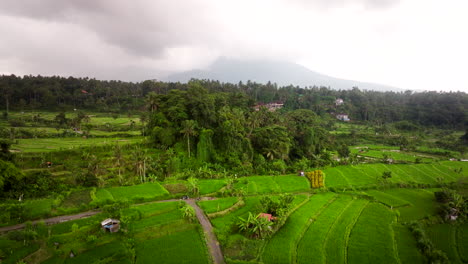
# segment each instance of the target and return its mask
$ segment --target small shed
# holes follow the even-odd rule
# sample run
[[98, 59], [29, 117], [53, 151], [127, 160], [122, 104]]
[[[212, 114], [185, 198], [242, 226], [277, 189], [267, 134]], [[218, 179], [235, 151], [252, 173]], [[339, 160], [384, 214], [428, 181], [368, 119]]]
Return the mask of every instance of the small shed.
[[106, 219], [101, 222], [101, 226], [103, 229], [112, 233], [119, 231], [120, 227], [120, 221], [116, 219], [113, 219], [109, 218], [107, 219]]

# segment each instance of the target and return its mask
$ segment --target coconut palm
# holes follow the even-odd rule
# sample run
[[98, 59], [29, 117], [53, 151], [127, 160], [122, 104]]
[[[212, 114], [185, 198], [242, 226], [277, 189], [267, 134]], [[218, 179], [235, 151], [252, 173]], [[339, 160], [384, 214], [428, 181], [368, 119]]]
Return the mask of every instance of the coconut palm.
[[192, 137], [198, 135], [197, 129], [198, 125], [196, 121], [194, 120], [186, 120], [182, 122], [182, 125], [183, 129], [179, 132], [185, 135], [183, 136], [187, 139], [188, 155], [190, 159], [191, 154], [190, 149], [190, 137]]

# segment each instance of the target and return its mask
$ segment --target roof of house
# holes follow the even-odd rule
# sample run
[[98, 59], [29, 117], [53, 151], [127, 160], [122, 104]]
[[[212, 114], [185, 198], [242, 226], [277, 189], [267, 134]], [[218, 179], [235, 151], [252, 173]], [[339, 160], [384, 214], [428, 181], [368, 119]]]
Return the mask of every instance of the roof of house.
[[121, 222], [120, 221], [115, 219], [107, 218], [109, 219], [106, 219], [101, 222], [101, 226], [109, 225], [113, 224], [117, 224]]
[[269, 221], [270, 221], [275, 218], [270, 214], [264, 213], [260, 213], [258, 217], [261, 218], [265, 218]]

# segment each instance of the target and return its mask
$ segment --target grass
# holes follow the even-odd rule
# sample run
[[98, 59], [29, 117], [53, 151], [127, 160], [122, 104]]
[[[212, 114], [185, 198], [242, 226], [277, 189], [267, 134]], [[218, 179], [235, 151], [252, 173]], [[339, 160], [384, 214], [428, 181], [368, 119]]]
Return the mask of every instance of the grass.
[[50, 215], [52, 208], [53, 199], [44, 198], [46, 199], [42, 199], [26, 200], [24, 201], [24, 205], [25, 217], [28, 219], [34, 219], [46, 217]]
[[310, 190], [310, 186], [308, 180], [304, 177], [294, 176], [288, 175], [286, 176], [252, 176], [248, 177], [240, 178], [238, 182], [234, 184], [234, 188], [238, 189], [243, 188], [247, 195], [266, 194], [274, 193], [291, 192], [304, 192]]
[[395, 183], [410, 183], [433, 184], [440, 182], [453, 182], [464, 176], [464, 174], [455, 172], [455, 169], [463, 168], [466, 172], [468, 169], [467, 162], [442, 162], [439, 164], [416, 164], [412, 165], [402, 164], [389, 165], [383, 164], [365, 164], [353, 166], [341, 166], [329, 168], [324, 170], [326, 176], [325, 181], [326, 187], [342, 188], [363, 187], [367, 186], [371, 187], [379, 184], [382, 178], [383, 171], [392, 171], [392, 176], [388, 181]]
[[23, 242], [20, 242], [4, 238], [0, 238], [0, 251], [3, 252], [4, 256], [2, 256], [2, 262], [0, 263], [12, 264], [16, 263], [23, 258], [39, 249], [39, 245], [37, 243], [33, 243], [27, 246], [24, 246]]
[[48, 138], [26, 139], [18, 139], [18, 144], [13, 144], [11, 148], [13, 150], [23, 152], [47, 152], [60, 150], [75, 149], [81, 147], [95, 146], [99, 146], [111, 144], [132, 144], [142, 142], [143, 137], [119, 138], [89, 138], [73, 137], [71, 138]]
[[418, 249], [417, 246], [416, 241], [410, 230], [407, 227], [397, 224], [392, 227], [394, 228], [398, 251], [398, 256], [402, 263], [426, 263], [425, 259]]
[[256, 213], [258, 210], [259, 205], [260, 207], [259, 201], [259, 197], [246, 197], [244, 200], [246, 205], [234, 211], [229, 214], [216, 218], [212, 219], [212, 223], [215, 228], [215, 232], [218, 234], [222, 234], [227, 235], [230, 231], [232, 226], [235, 224], [239, 217], [245, 217], [249, 212]]
[[226, 185], [226, 181], [221, 179], [205, 179], [203, 180], [199, 180], [198, 185], [199, 183], [200, 194], [203, 195], [217, 192], [219, 190]]
[[397, 209], [400, 213], [400, 222], [408, 222], [414, 220], [418, 220], [428, 216], [436, 214], [436, 204], [433, 192], [435, 189], [424, 190], [418, 189], [389, 189], [382, 192], [409, 202], [412, 206], [401, 207]]
[[395, 215], [383, 205], [376, 203], [370, 203], [363, 211], [351, 232], [348, 249], [348, 263], [397, 263], [398, 261], [396, 249], [394, 246], [392, 224], [395, 220]]
[[410, 206], [411, 204], [407, 201], [400, 198], [396, 196], [391, 195], [391, 194], [376, 190], [369, 190], [365, 192], [367, 193], [366, 194], [373, 197], [380, 202], [390, 207], [395, 207]]
[[143, 231], [145, 231], [146, 228], [158, 226], [164, 224], [182, 219], [182, 212], [176, 209], [171, 211], [156, 215], [147, 217], [135, 222], [131, 224], [132, 226], [132, 230], [136, 232]]
[[358, 219], [362, 211], [368, 203], [368, 201], [361, 199], [355, 199], [349, 205], [342, 213], [340, 217], [336, 220], [329, 232], [324, 245], [326, 256], [326, 263], [345, 263], [347, 255], [346, 249], [348, 248], [349, 237], [351, 230]]
[[445, 224], [436, 224], [426, 228], [426, 232], [431, 240], [435, 247], [436, 248], [441, 250], [446, 253], [446, 254], [449, 259], [450, 263], [462, 263], [462, 262], [458, 254], [458, 250], [456, 242], [456, 236], [457, 228], [455, 225]]
[[468, 249], [467, 251], [468, 245], [468, 224], [465, 223], [457, 227], [457, 233], [456, 242], [459, 256], [464, 263], [468, 263]]
[[326, 255], [324, 250], [330, 230], [334, 227], [335, 223], [350, 204], [351, 200], [350, 196], [341, 196], [327, 207], [309, 227], [304, 234], [297, 247], [297, 263], [326, 263]]
[[98, 201], [104, 201], [109, 200], [113, 201], [118, 200], [129, 200], [140, 199], [147, 200], [154, 199], [158, 197], [163, 197], [169, 194], [159, 183], [155, 182], [153, 183], [146, 183], [132, 186], [112, 187], [102, 189], [98, 189], [96, 193], [96, 197]]
[[92, 200], [90, 196], [90, 190], [84, 189], [86, 190], [80, 190], [74, 191], [67, 197], [66, 198], [61, 205], [63, 207], [67, 208], [74, 207], [78, 207], [80, 206], [89, 204]]
[[226, 198], [221, 198], [213, 200], [204, 201], [198, 202], [198, 204], [205, 213], [206, 214], [212, 213], [224, 210], [233, 206], [233, 205], [239, 201], [239, 198], [235, 197], [228, 197]]
[[53, 235], [59, 235], [71, 232], [72, 230], [72, 225], [75, 224], [79, 226], [77, 227], [92, 226], [94, 225], [99, 227], [100, 225], [100, 221], [105, 220], [106, 216], [102, 214], [97, 214], [95, 215], [90, 217], [74, 220], [64, 222], [56, 224], [50, 226], [52, 236]]
[[187, 263], [211, 263], [207, 255], [204, 243], [199, 231], [195, 229], [178, 232], [169, 235], [145, 241], [137, 244], [136, 249], [136, 263], [172, 263], [176, 264]]
[[423, 154], [406, 152], [400, 152], [399, 150], [391, 149], [381, 149], [375, 150], [371, 149], [366, 151], [360, 152], [360, 150], [358, 149], [353, 148], [350, 153], [354, 153], [359, 155], [360, 156], [369, 157], [379, 159], [383, 159], [385, 155], [392, 159], [396, 161], [402, 161], [415, 162], [417, 157], [418, 158], [419, 158], [421, 162], [429, 162], [433, 161], [433, 158]]
[[113, 263], [117, 261], [120, 263], [132, 263], [130, 254], [127, 249], [120, 241], [115, 241], [110, 243], [93, 247], [89, 250], [78, 254], [73, 258], [66, 258], [65, 263], [69, 264], [78, 263]]
[[128, 209], [123, 210], [124, 214], [128, 210], [136, 210], [138, 211], [141, 218], [149, 217], [152, 216], [164, 213], [169, 212], [178, 208], [178, 202], [166, 202], [162, 203], [157, 202], [153, 203], [150, 203], [142, 205], [136, 205], [132, 206]]

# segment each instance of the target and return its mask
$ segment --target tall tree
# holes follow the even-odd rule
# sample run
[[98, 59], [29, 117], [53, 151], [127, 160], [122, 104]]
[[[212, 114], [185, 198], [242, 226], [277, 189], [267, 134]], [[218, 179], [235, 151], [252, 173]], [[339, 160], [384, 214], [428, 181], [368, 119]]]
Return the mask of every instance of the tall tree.
[[197, 122], [194, 120], [186, 120], [182, 122], [182, 130], [180, 131], [184, 136], [187, 140], [187, 145], [188, 153], [189, 159], [191, 155], [190, 146], [190, 138], [194, 136], [198, 135], [198, 134], [197, 130], [198, 126]]

